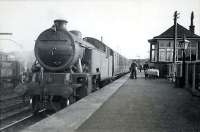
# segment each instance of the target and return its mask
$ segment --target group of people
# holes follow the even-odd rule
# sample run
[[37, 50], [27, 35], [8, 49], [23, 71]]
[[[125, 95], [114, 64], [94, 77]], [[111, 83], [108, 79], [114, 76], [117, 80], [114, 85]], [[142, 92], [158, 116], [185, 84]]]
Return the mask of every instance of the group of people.
[[[137, 79], [137, 63], [136, 62], [132, 62], [131, 66], [130, 66], [130, 72], [131, 72], [130, 77], [131, 79]], [[144, 64], [143, 67], [142, 67], [142, 65], [140, 65], [138, 66], [139, 71], [141, 72], [142, 68], [144, 71], [146, 71], [147, 69], [149, 69], [149, 65], [147, 63]], [[145, 77], [146, 77], [146, 74], [145, 74]], [[145, 73], [147, 73], [145, 72]]]

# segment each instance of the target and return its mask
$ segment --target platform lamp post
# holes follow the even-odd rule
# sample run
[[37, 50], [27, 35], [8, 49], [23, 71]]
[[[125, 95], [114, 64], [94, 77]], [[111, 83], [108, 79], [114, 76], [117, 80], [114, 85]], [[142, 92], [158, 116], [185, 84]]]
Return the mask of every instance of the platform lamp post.
[[186, 50], [187, 49], [190, 42], [191, 41], [187, 40], [185, 35], [184, 33], [182, 41], [179, 42], [182, 52], [182, 83], [184, 87], [185, 85], [185, 65], [186, 65], [185, 61], [186, 57], [185, 58]]

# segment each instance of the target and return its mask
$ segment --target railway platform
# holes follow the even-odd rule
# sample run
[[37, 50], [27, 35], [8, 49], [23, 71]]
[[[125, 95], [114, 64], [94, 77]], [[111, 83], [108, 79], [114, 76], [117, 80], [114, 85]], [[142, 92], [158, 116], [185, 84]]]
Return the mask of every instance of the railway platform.
[[129, 79], [129, 75], [126, 76], [107, 86], [103, 89], [94, 93], [83, 99], [71, 106], [30, 127], [22, 132], [72, 132], [74, 131], [79, 132], [191, 132], [195, 131], [196, 132], [200, 131], [200, 99], [192, 96], [189, 92], [184, 89], [174, 88], [172, 84], [168, 81], [164, 79], [144, 79], [143, 74], [139, 74], [137, 79]]

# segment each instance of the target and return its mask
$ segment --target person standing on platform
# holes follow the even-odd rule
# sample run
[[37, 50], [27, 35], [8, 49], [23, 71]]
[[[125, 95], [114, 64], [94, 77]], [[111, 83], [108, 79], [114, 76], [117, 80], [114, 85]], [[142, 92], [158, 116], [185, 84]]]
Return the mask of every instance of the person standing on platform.
[[143, 66], [145, 76], [145, 80], [146, 79], [148, 75], [147, 76], [147, 71], [149, 68], [148, 62], [147, 64], [146, 62]]
[[130, 68], [131, 72], [130, 78], [133, 79], [135, 79], [133, 78], [137, 79], [137, 69], [136, 71], [137, 64], [134, 62], [133, 61]]
[[142, 67], [141, 63], [138, 68], [141, 73]]

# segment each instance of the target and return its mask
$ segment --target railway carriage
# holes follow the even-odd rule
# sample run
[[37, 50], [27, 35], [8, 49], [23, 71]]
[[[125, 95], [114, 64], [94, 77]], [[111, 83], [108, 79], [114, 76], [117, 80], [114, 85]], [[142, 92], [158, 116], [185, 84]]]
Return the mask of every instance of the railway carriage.
[[[129, 60], [107, 46], [102, 42], [94, 38], [88, 37], [84, 38], [84, 40], [88, 42], [97, 48], [93, 52], [93, 58], [90, 60], [94, 63], [91, 65], [95, 68], [93, 70], [98, 67], [100, 68], [101, 73], [101, 77], [102, 81], [105, 80], [112, 78], [114, 78], [124, 74], [125, 73], [129, 72], [130, 62]], [[97, 50], [99, 51], [96, 51]]]
[[32, 97], [32, 104], [33, 112], [36, 113], [41, 109], [45, 108], [51, 110], [56, 111], [86, 96], [90, 93], [99, 89], [106, 80], [111, 80], [113, 77], [127, 73], [129, 70], [128, 68], [129, 60], [117, 53], [97, 39], [88, 37], [83, 39], [80, 32], [75, 30], [71, 31], [67, 31], [66, 27], [67, 21], [63, 20], [55, 20], [54, 25], [50, 28], [41, 33], [37, 39], [35, 45], [35, 50], [36, 61], [32, 68], [33, 74], [32, 82], [24, 84], [27, 89], [25, 93]]

